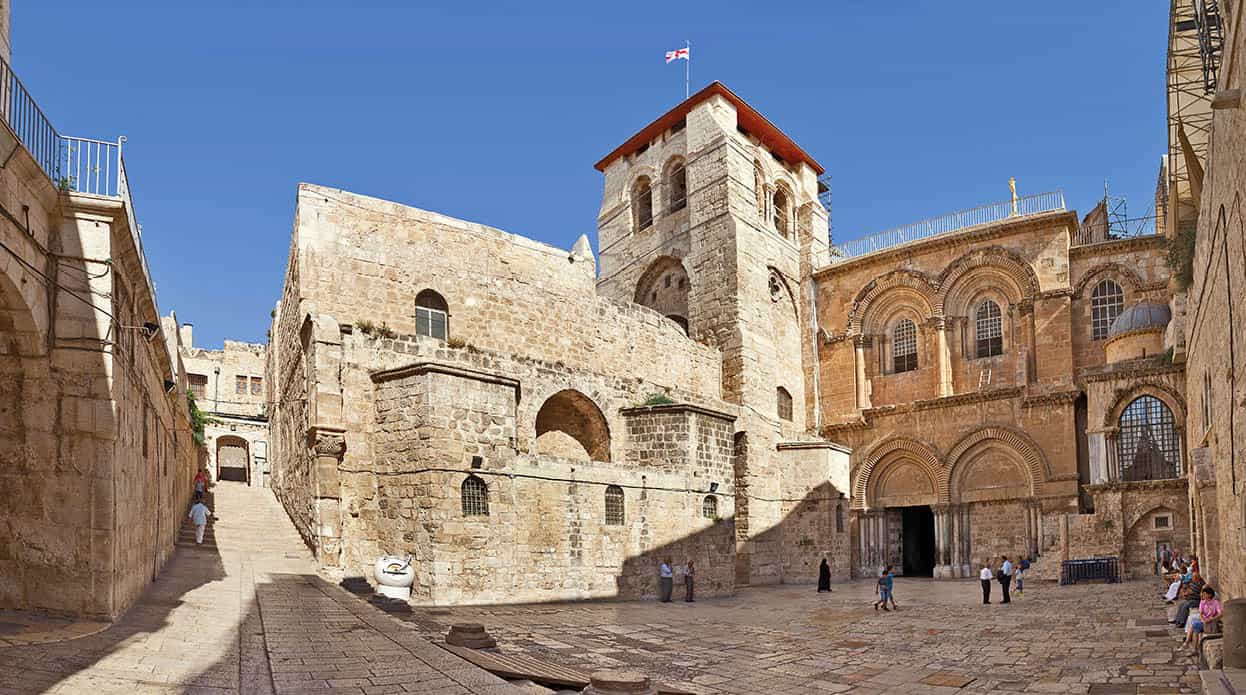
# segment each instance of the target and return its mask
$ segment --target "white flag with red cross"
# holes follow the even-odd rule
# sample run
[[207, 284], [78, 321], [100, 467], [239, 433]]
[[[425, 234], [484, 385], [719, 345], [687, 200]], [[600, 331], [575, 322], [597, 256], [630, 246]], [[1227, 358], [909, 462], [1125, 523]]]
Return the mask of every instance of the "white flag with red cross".
[[684, 48], [665, 52], [665, 62], [669, 64], [671, 62], [679, 59], [690, 60], [690, 48]]

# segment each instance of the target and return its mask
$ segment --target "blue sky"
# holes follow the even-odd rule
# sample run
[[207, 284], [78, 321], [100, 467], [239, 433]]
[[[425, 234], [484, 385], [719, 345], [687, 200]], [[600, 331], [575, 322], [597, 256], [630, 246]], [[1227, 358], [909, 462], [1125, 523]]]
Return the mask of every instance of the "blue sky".
[[954, 210], [1008, 198], [1007, 177], [1016, 176], [1021, 195], [1063, 188], [1069, 205], [1084, 214], [1101, 198], [1106, 177], [1114, 194], [1128, 195], [1131, 216], [1148, 214], [1164, 144], [1165, 2], [832, 2], [502, 3], [293, 0], [186, 2], [119, 0], [16, 0], [13, 15], [14, 67], [61, 133], [110, 139], [126, 134], [126, 158], [161, 307], [196, 325], [196, 344], [217, 347], [224, 337], [262, 342], [283, 279], [297, 182], [331, 185], [477, 221], [565, 248], [594, 229], [602, 182], [592, 163], [683, 97], [683, 65], [663, 63], [663, 52], [692, 40], [692, 90], [720, 79], [802, 145], [834, 175], [834, 239], [849, 239]]

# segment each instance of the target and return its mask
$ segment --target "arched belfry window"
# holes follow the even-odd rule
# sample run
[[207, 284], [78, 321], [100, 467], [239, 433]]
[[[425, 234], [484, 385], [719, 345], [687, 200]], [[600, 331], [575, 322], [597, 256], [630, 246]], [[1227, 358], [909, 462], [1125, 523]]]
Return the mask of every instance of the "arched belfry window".
[[999, 305], [991, 300], [985, 300], [978, 307], [975, 314], [975, 332], [976, 346], [975, 355], [980, 358], [999, 355], [1003, 354], [1002, 317]]
[[754, 186], [758, 218], [764, 221], [766, 217], [767, 199], [765, 187], [765, 177], [760, 162], [754, 161]]
[[668, 209], [672, 212], [680, 210], [687, 206], [687, 190], [686, 171], [683, 162], [679, 161], [670, 167], [668, 174], [668, 190], [669, 202]]
[[898, 322], [893, 330], [892, 341], [893, 363], [893, 372], [898, 373], [910, 371], [917, 369], [917, 334], [916, 327], [913, 321], [909, 319], [903, 319]]
[[773, 224], [776, 231], [785, 238], [789, 238], [790, 208], [790, 200], [788, 192], [781, 186], [775, 189], [773, 196]]
[[652, 225], [653, 219], [653, 194], [650, 182], [647, 177], [641, 177], [634, 185], [632, 193], [632, 202], [634, 218], [634, 227], [637, 231], [645, 229]]
[[448, 307], [443, 297], [433, 290], [423, 290], [416, 297], [416, 334], [442, 340], [446, 340], [448, 332]]
[[706, 495], [703, 500], [702, 509], [702, 517], [710, 519], [718, 519], [718, 507], [717, 498], [713, 495]]
[[791, 394], [784, 387], [777, 387], [776, 392], [776, 397], [777, 413], [778, 417], [789, 422], [793, 419], [793, 402]]
[[1133, 481], [1171, 479], [1179, 477], [1181, 460], [1180, 439], [1173, 414], [1166, 404], [1155, 396], [1143, 395], [1131, 402], [1122, 412], [1118, 424], [1117, 457], [1121, 480]]
[[1106, 279], [1097, 284], [1092, 292], [1091, 301], [1092, 339], [1099, 340], [1107, 338], [1112, 324], [1122, 311], [1124, 302], [1124, 294], [1121, 287], [1114, 280]]
[[488, 486], [479, 476], [471, 475], [464, 480], [461, 486], [461, 495], [462, 515], [467, 516], [489, 516], [488, 495]]
[[623, 489], [619, 486], [615, 485], [608, 485], [605, 491], [605, 521], [606, 525], [620, 526], [624, 524], [625, 520], [624, 493]]

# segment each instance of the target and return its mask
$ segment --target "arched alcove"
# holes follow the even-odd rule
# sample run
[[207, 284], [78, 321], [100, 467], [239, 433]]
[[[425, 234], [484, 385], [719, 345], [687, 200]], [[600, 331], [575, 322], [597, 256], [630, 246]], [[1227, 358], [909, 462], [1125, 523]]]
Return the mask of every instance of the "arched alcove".
[[608, 424], [601, 411], [593, 401], [579, 391], [568, 389], [559, 392], [548, 398], [539, 409], [536, 419], [536, 451], [541, 454], [579, 460], [610, 461], [610, 438]]

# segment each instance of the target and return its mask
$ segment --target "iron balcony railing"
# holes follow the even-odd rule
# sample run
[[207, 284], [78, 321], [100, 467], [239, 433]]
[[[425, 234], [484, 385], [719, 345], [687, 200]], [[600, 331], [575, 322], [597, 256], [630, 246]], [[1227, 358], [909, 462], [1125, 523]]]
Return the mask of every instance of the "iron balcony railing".
[[122, 146], [127, 140], [123, 136], [114, 142], [60, 135], [8, 64], [0, 57], [0, 119], [7, 125], [53, 183], [62, 191], [118, 198], [123, 202], [133, 242], [137, 250], [145, 280], [154, 299], [155, 292], [134, 210], [133, 198], [125, 168]]
[[1013, 218], [1065, 210], [1063, 192], [1058, 190], [977, 207], [943, 215], [865, 237], [833, 245], [831, 251], [832, 261], [861, 256], [904, 244], [962, 230], [971, 227], [989, 224]]

